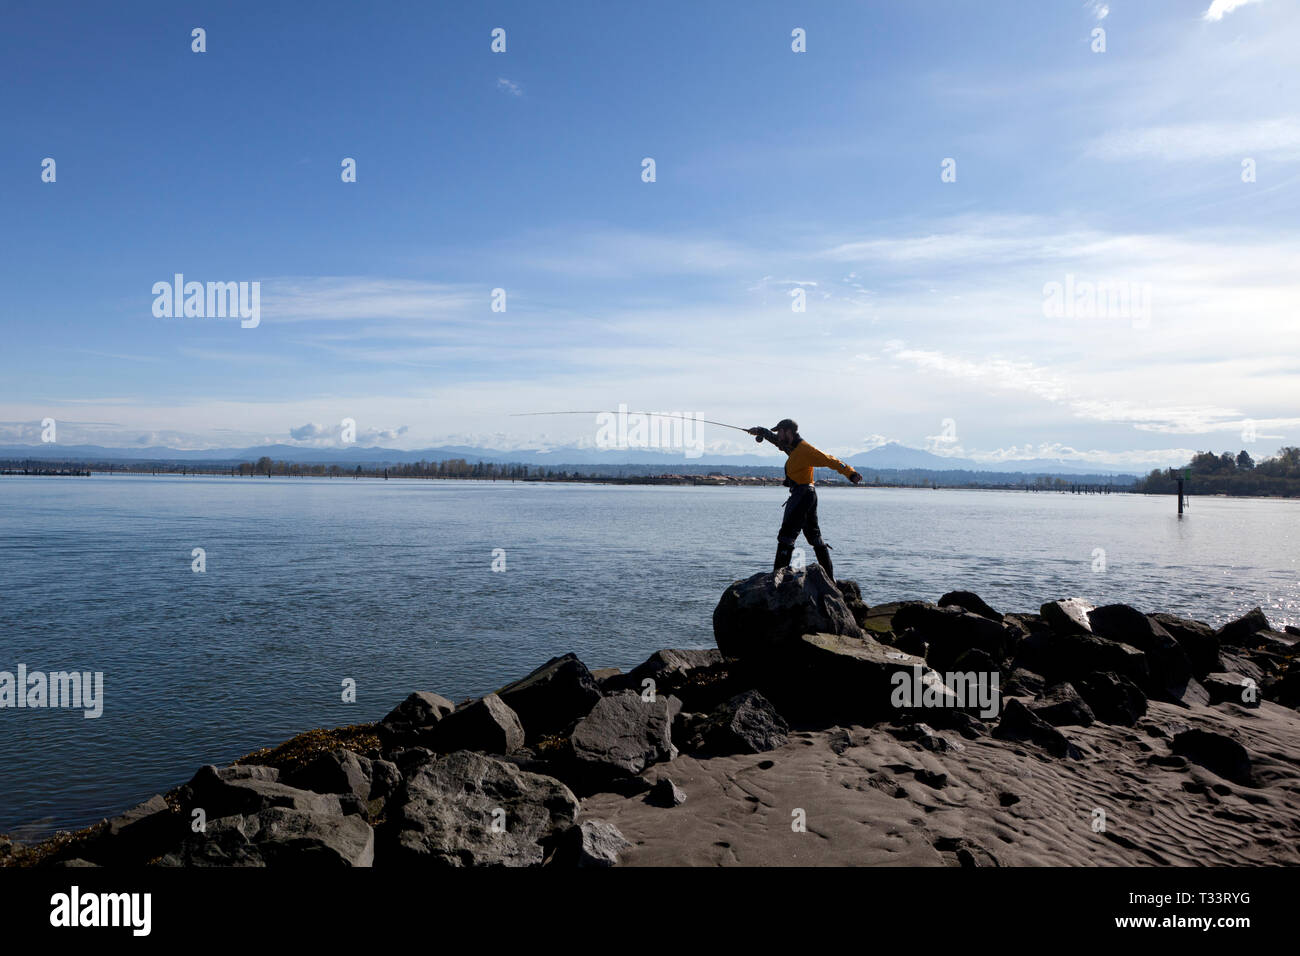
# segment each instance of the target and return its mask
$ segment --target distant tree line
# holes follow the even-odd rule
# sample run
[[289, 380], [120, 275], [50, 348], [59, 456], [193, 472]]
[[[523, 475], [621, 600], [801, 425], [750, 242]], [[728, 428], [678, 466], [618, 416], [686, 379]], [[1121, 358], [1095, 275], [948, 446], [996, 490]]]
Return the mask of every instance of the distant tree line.
[[1186, 491], [1195, 494], [1220, 494], [1250, 496], [1272, 496], [1293, 497], [1300, 496], [1300, 447], [1288, 446], [1280, 449], [1275, 456], [1256, 463], [1244, 449], [1234, 455], [1230, 450], [1218, 454], [1208, 451], [1196, 453], [1188, 464], [1180, 468], [1156, 469], [1137, 483], [1134, 490], [1145, 493], [1175, 493], [1178, 479], [1186, 474], [1190, 479]]

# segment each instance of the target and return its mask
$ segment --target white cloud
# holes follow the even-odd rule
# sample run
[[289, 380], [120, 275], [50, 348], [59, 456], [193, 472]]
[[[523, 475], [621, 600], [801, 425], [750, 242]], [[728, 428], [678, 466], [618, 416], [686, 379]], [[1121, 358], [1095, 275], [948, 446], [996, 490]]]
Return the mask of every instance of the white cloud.
[[1209, 21], [1221, 21], [1225, 15], [1255, 0], [1213, 0], [1203, 15], [1203, 19]]
[[382, 277], [280, 277], [263, 281], [262, 312], [264, 319], [274, 322], [396, 320], [424, 320], [477, 305], [485, 308], [490, 290], [462, 285]]
[[[343, 427], [341, 423], [337, 425], [323, 425], [309, 422], [301, 426], [290, 428], [288, 432], [294, 443], [311, 447], [333, 446], [342, 444]], [[362, 447], [368, 446], [377, 441], [392, 441], [406, 434], [410, 427], [405, 425], [395, 428], [383, 428], [367, 427], [358, 429], [355, 436], [356, 444]]]
[[522, 96], [522, 89], [519, 85], [508, 79], [502, 77], [497, 79], [497, 89], [508, 94], [516, 96]]
[[1230, 121], [1114, 130], [1092, 140], [1086, 147], [1087, 156], [1108, 160], [1126, 160], [1151, 156], [1173, 161], [1235, 159], [1264, 155], [1283, 160], [1300, 158], [1300, 122], [1292, 116], [1251, 121]]

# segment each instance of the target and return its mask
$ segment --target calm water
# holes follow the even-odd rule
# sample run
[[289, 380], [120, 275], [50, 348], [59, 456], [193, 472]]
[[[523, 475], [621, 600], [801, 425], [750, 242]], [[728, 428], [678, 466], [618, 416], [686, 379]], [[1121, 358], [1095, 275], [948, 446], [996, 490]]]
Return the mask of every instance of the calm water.
[[[0, 830], [35, 834], [87, 824], [185, 780], [204, 762], [221, 763], [309, 728], [377, 720], [413, 689], [432, 690], [456, 699], [491, 691], [555, 655], [574, 650], [590, 666], [632, 666], [658, 647], [712, 647], [711, 611], [728, 582], [770, 567], [785, 492], [779, 488], [631, 487], [459, 482], [170, 478], [0, 478], [0, 669], [104, 671], [104, 714], [93, 721], [72, 710], [0, 710]], [[959, 491], [827, 489], [821, 495], [822, 531], [835, 549], [838, 576], [858, 579], [868, 602], [937, 597], [951, 588], [973, 589], [1000, 610], [1031, 610], [1049, 598], [1075, 595], [1188, 614], [1217, 624], [1259, 603], [1276, 625], [1300, 622], [1300, 501], [1197, 499], [1181, 522], [1170, 498]], [[206, 549], [206, 573], [191, 572], [191, 550]], [[341, 702], [342, 680], [356, 680], [357, 702]], [[506, 572], [492, 572], [493, 549], [505, 550]], [[1092, 571], [1096, 548], [1105, 549], [1106, 571]]]

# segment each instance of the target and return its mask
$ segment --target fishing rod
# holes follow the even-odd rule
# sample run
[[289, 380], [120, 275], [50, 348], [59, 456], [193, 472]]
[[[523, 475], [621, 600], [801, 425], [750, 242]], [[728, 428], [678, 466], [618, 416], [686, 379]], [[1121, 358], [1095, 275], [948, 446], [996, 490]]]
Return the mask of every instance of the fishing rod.
[[[554, 412], [514, 413], [509, 417], [524, 417], [558, 415], [598, 415], [602, 414], [613, 415], [640, 415], [658, 417], [674, 418], [689, 421], [697, 421], [741, 431], [750, 434], [750, 429], [725, 423], [685, 415], [666, 413], [643, 412], [577, 411], [556, 411]], [[754, 436], [756, 441], [762, 443], [762, 436]]]

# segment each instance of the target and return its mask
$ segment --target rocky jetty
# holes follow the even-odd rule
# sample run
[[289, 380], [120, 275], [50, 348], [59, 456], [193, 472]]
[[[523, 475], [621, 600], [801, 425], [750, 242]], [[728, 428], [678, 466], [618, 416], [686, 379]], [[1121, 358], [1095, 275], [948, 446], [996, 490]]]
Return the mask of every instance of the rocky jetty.
[[375, 725], [314, 732], [226, 767], [202, 766], [189, 782], [95, 827], [24, 849], [0, 840], [0, 861], [57, 866], [578, 866], [708, 864], [1066, 865], [1300, 863], [1300, 682], [1296, 632], [1275, 630], [1259, 608], [1220, 628], [1166, 614], [1070, 598], [1050, 601], [1033, 614], [998, 612], [971, 591], [952, 591], [936, 601], [867, 602], [855, 581], [833, 581], [815, 565], [737, 580], [723, 592], [712, 617], [717, 649], [662, 649], [631, 671], [596, 670], [569, 653], [484, 697], [455, 703], [429, 690], [415, 691]]

